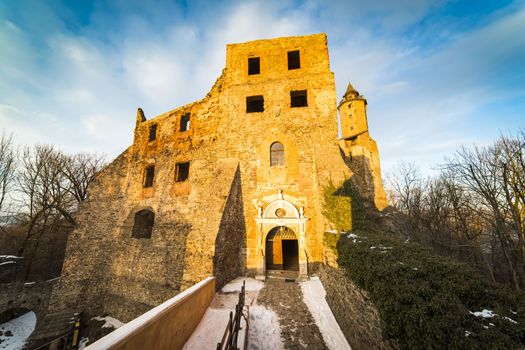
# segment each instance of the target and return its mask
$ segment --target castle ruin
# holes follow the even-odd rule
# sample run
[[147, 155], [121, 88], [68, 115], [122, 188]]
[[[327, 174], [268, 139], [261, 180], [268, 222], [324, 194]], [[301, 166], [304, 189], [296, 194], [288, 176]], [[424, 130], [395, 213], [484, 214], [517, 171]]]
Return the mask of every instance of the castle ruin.
[[[148, 310], [208, 276], [216, 275], [218, 288], [240, 274], [265, 278], [268, 270], [295, 270], [299, 279], [306, 278], [323, 259], [322, 234], [332, 227], [322, 214], [324, 188], [330, 180], [338, 184], [349, 178], [356, 183], [363, 197], [381, 211], [387, 204], [381, 180], [378, 150], [368, 131], [365, 99], [350, 84], [341, 102], [337, 105], [334, 75], [330, 68], [326, 34], [317, 34], [227, 45], [225, 68], [206, 97], [148, 120], [140, 108], [137, 112], [133, 144], [102, 171], [91, 186], [88, 199], [78, 211], [77, 227], [68, 240], [61, 279], [54, 291], [50, 307], [56, 309], [86, 310], [93, 315], [109, 314], [125, 322]], [[338, 109], [342, 136], [338, 138]]]

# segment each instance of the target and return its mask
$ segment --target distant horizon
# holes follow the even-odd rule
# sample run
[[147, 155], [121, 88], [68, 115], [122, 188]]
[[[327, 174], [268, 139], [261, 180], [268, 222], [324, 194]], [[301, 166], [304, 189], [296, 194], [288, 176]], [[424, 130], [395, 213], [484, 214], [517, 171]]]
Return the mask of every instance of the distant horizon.
[[43, 2], [0, 3], [0, 76], [0, 132], [13, 133], [17, 145], [52, 144], [67, 152], [90, 152], [105, 153], [110, 161], [132, 144], [136, 110], [142, 107], [148, 119], [205, 97], [224, 67], [227, 44], [280, 37], [326, 33], [339, 102], [349, 82], [368, 100], [368, 116], [370, 135], [378, 142], [383, 178], [401, 161], [415, 163], [425, 176], [435, 173], [432, 169], [462, 146], [490, 145], [501, 135], [513, 134], [525, 126], [525, 42], [518, 33], [525, 33], [525, 1], [489, 1], [479, 4], [466, 1], [380, 1], [373, 4], [340, 1], [244, 2], [228, 2], [210, 5], [204, 1], [186, 2], [158, 1], [155, 6], [136, 1], [116, 1]]

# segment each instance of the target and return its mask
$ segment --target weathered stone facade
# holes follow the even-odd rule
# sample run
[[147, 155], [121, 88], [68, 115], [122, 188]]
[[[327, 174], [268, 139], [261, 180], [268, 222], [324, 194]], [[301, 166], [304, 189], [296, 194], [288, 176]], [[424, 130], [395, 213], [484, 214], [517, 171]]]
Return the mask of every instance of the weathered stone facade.
[[[326, 35], [316, 35], [262, 40], [227, 46], [226, 67], [207, 96], [203, 99], [147, 120], [142, 110], [138, 109], [133, 144], [98, 175], [87, 200], [79, 211], [78, 226], [69, 239], [60, 283], [53, 293], [52, 308], [86, 310], [92, 313], [107, 313], [125, 322], [213, 273], [219, 287], [240, 273], [265, 278], [266, 235], [277, 227], [286, 227], [295, 233], [286, 239], [297, 240], [299, 276], [306, 277], [310, 264], [323, 262], [322, 234], [330, 225], [322, 215], [323, 188], [330, 179], [337, 183], [353, 176], [365, 176], [355, 182], [371, 186], [362, 190], [364, 195], [381, 210], [386, 204], [380, 173], [377, 146], [368, 134], [366, 119], [366, 101], [360, 96], [349, 98], [348, 92], [340, 106], [342, 118], [351, 118], [342, 123], [343, 139], [339, 142], [334, 75], [330, 70]], [[134, 238], [138, 212], [147, 213], [154, 223], [150, 238]], [[346, 129], [359, 124], [360, 133], [353, 135]]]

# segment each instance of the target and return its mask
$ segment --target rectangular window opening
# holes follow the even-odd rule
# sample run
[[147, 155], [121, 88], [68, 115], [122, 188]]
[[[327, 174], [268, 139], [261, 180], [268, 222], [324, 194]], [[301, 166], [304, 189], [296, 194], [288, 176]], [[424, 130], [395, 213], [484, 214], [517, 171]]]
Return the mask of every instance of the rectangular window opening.
[[260, 58], [258, 57], [250, 57], [252, 58], [248, 58], [248, 75], [255, 75], [260, 74]]
[[180, 130], [181, 132], [188, 131], [190, 128], [190, 113], [189, 113], [182, 116], [180, 122]]
[[149, 127], [149, 142], [156, 140], [157, 128], [157, 124], [154, 124]]
[[176, 182], [183, 182], [187, 180], [189, 176], [189, 172], [190, 162], [186, 162], [184, 163], [180, 163], [176, 164]]
[[289, 51], [288, 54], [288, 70], [299, 69], [300, 67], [300, 51], [298, 50], [294, 51]]
[[154, 179], [155, 167], [153, 166], [148, 166], [145, 171], [143, 187], [152, 187], [153, 185]]
[[246, 98], [246, 112], [248, 113], [259, 112], [263, 112], [264, 110], [264, 98], [261, 94], [257, 96], [250, 96]]
[[306, 107], [307, 105], [307, 91], [305, 90], [301, 90], [299, 91], [291, 91], [290, 94], [291, 102], [291, 106], [292, 108], [297, 107]]

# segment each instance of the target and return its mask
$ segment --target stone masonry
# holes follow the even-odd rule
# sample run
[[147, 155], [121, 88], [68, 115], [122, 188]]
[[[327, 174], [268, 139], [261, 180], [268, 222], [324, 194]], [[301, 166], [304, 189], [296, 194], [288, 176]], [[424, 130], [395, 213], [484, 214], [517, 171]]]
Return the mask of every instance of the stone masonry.
[[[216, 275], [218, 289], [234, 277], [243, 274], [264, 278], [266, 271], [265, 259], [267, 234], [277, 227], [286, 227], [292, 231], [285, 239], [295, 240], [300, 277], [307, 276], [312, 265], [323, 261], [322, 235], [331, 225], [322, 215], [323, 189], [329, 180], [337, 184], [351, 177], [372, 205], [381, 211], [387, 204], [382, 186], [377, 146], [369, 135], [366, 117], [366, 100], [351, 87], [337, 108], [334, 76], [330, 69], [326, 34], [306, 35], [226, 45], [226, 67], [205, 98], [147, 120], [141, 108], [137, 112], [133, 144], [100, 172], [91, 186], [88, 199], [79, 210], [77, 227], [68, 240], [61, 280], [54, 289], [50, 305], [52, 311], [66, 310], [85, 311], [93, 315], [108, 314], [126, 322], [208, 276]], [[338, 140], [338, 107], [340, 112], [343, 138]]]

